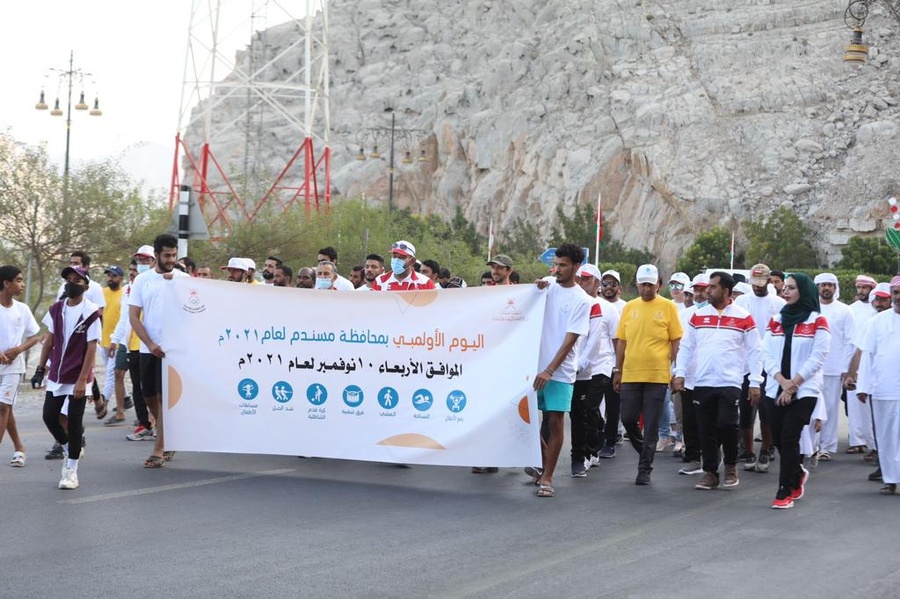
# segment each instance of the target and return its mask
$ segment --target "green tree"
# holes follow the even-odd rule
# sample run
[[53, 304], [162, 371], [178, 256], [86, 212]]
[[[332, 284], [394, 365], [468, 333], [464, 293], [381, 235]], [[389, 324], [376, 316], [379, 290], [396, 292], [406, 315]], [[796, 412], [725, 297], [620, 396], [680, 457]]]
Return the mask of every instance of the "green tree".
[[848, 245], [842, 249], [842, 259], [834, 265], [841, 270], [848, 270], [875, 275], [888, 275], [899, 271], [898, 266], [898, 255], [887, 243], [883, 236], [873, 237], [867, 237], [855, 236], [850, 239]]
[[749, 245], [746, 256], [746, 262], [751, 264], [763, 262], [773, 268], [790, 269], [816, 268], [820, 263], [817, 253], [813, 245], [811, 232], [799, 217], [787, 207], [780, 207], [764, 220], [743, 222], [749, 241]]
[[[694, 242], [682, 255], [676, 262], [676, 270], [681, 271], [694, 275], [706, 268], [726, 268], [730, 263], [731, 231], [721, 225], [698, 234]], [[744, 268], [744, 255], [736, 253], [734, 264], [735, 268]]]
[[92, 163], [71, 170], [67, 186], [51, 164], [44, 148], [31, 148], [20, 145], [7, 135], [0, 134], [0, 230], [5, 258], [32, 273], [32, 285], [29, 289], [29, 300], [32, 310], [36, 310], [49, 286], [55, 292], [60, 267], [71, 251], [81, 249], [90, 252], [98, 265], [126, 259], [141, 243], [147, 243], [146, 230], [160, 230], [168, 212], [159, 200], [145, 196], [116, 163], [109, 161]]

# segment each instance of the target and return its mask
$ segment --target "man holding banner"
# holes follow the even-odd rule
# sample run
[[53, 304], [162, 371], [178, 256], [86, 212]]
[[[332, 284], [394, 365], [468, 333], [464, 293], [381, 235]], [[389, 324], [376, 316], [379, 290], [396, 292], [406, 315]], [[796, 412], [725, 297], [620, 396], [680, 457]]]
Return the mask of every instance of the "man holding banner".
[[591, 299], [576, 282], [575, 276], [584, 259], [583, 249], [575, 244], [563, 244], [556, 249], [556, 280], [554, 284], [542, 279], [536, 283], [541, 290], [549, 285], [540, 346], [539, 367], [544, 367], [535, 377], [533, 386], [538, 395], [538, 408], [543, 414], [541, 438], [542, 468], [535, 482], [539, 487], [536, 493], [538, 497], [551, 497], [555, 495], [552, 478], [564, 440], [565, 414], [570, 412], [577, 367], [576, 343], [579, 337], [588, 334]]
[[147, 405], [155, 420], [157, 432], [157, 438], [152, 452], [143, 465], [147, 468], [161, 468], [164, 464], [164, 448], [163, 419], [161, 406], [162, 388], [162, 360], [165, 356], [165, 352], [159, 344], [163, 337], [164, 314], [163, 292], [166, 284], [175, 276], [187, 276], [184, 272], [175, 270], [174, 267], [177, 256], [177, 238], [168, 234], [163, 234], [156, 237], [153, 246], [156, 262], [156, 267], [139, 275], [135, 279], [129, 299], [129, 318], [132, 329], [141, 340], [140, 355], [141, 386]]

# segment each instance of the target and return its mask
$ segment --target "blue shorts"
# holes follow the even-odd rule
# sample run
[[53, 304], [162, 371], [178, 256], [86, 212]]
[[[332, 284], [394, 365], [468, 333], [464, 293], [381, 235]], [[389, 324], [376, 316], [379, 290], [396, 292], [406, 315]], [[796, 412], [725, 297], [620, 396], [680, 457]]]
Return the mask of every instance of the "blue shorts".
[[570, 412], [573, 393], [574, 385], [553, 380], [549, 380], [543, 389], [537, 392], [537, 403], [539, 411], [566, 412]]

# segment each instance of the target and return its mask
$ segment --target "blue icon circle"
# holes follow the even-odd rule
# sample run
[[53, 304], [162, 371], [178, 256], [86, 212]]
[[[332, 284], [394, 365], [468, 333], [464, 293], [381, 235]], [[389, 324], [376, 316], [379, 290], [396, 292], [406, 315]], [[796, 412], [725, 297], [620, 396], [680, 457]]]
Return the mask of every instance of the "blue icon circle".
[[463, 411], [466, 406], [467, 400], [466, 394], [459, 390], [453, 390], [448, 394], [446, 402], [447, 407], [451, 412], [458, 413]]
[[259, 386], [255, 380], [248, 378], [240, 380], [237, 387], [238, 393], [242, 400], [249, 401], [255, 399], [259, 392]]
[[307, 388], [306, 392], [306, 396], [309, 402], [314, 405], [320, 405], [324, 404], [328, 397], [327, 389], [322, 385], [318, 383], [314, 383]]
[[355, 385], [348, 385], [343, 391], [342, 395], [344, 403], [351, 408], [355, 408], [359, 406], [363, 403], [364, 395], [360, 387]]
[[379, 405], [384, 409], [390, 410], [397, 408], [398, 398], [398, 394], [395, 388], [385, 387], [380, 389], [377, 396]]
[[281, 403], [287, 403], [292, 399], [293, 391], [292, 386], [288, 383], [284, 381], [277, 381], [272, 388], [272, 395], [276, 402]]
[[424, 412], [430, 409], [433, 402], [433, 397], [431, 392], [425, 389], [418, 389], [413, 393], [412, 400], [413, 406], [416, 410]]

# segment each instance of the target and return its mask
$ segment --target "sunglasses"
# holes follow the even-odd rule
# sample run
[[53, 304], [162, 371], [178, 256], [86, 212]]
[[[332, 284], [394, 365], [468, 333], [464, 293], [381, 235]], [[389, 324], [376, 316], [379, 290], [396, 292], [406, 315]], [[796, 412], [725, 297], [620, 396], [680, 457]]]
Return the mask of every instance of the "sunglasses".
[[615, 281], [601, 281], [601, 285], [604, 287], [617, 287], [619, 286], [619, 282]]
[[406, 244], [404, 243], [394, 243], [392, 246], [392, 250], [396, 250], [398, 249], [404, 251], [411, 252], [412, 248]]
[[669, 288], [673, 290], [681, 290], [685, 287], [683, 283], [675, 282], [670, 282], [669, 284]]

